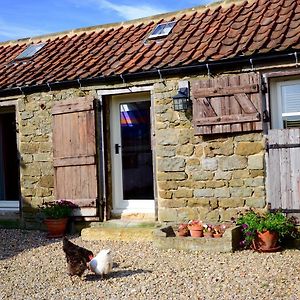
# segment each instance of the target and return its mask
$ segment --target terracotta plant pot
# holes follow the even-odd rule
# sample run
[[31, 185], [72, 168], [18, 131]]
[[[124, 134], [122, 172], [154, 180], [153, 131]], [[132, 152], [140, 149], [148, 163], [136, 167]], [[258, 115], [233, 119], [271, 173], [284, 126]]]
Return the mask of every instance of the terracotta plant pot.
[[203, 237], [203, 229], [191, 229], [189, 230], [190, 232], [191, 237]]
[[278, 236], [277, 232], [267, 231], [263, 231], [265, 232], [259, 232], [258, 231], [257, 236], [253, 241], [253, 249], [260, 252], [275, 252], [279, 250], [280, 248], [280, 246], [278, 244]]
[[185, 237], [189, 235], [189, 233], [188, 229], [178, 229], [177, 234], [177, 236]]
[[49, 238], [56, 238], [64, 236], [66, 230], [68, 219], [69, 218], [64, 218], [60, 219], [45, 219], [44, 222], [47, 228], [48, 233], [47, 236]]
[[212, 238], [213, 236], [213, 232], [204, 232], [203, 235], [204, 233], [204, 237], [207, 237]]
[[213, 236], [215, 238], [221, 238], [222, 237], [222, 233], [214, 233]]

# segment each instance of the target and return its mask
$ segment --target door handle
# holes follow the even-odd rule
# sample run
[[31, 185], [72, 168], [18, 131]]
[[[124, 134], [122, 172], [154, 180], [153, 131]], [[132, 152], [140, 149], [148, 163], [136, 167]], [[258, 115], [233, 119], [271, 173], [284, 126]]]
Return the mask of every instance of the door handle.
[[119, 154], [120, 151], [118, 150], [122, 147], [118, 144], [115, 144], [115, 154]]

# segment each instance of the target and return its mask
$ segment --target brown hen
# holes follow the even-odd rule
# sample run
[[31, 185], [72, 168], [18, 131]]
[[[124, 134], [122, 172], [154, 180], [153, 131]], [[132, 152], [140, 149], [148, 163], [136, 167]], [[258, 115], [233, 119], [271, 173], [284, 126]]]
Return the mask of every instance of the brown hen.
[[76, 275], [80, 278], [84, 272], [88, 267], [88, 263], [93, 259], [93, 255], [92, 251], [86, 249], [77, 245], [76, 245], [70, 241], [65, 237], [63, 239], [63, 250], [65, 253], [68, 266], [68, 272], [70, 276], [72, 276]]

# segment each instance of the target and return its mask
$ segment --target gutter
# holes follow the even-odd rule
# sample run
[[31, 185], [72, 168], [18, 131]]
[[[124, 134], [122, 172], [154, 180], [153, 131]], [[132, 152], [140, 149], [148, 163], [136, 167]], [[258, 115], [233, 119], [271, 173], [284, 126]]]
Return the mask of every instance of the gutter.
[[294, 61], [296, 66], [298, 66], [298, 56], [300, 59], [300, 52], [291, 52], [293, 53], [288, 53], [269, 55], [265, 55], [250, 57], [242, 57], [230, 59], [226, 59], [217, 61], [207, 61], [199, 64], [169, 68], [158, 69], [154, 69], [147, 71], [108, 76], [101, 76], [90, 78], [71, 80], [49, 83], [38, 85], [25, 86], [0, 89], [0, 97], [22, 95], [32, 93], [78, 87], [94, 85], [101, 83], [124, 83], [141, 79], [151, 79], [158, 78], [162, 79], [165, 77], [175, 75], [180, 75], [207, 74], [210, 76], [213, 71], [227, 70], [231, 69], [241, 68], [241, 66], [250, 66], [252, 70], [255, 70], [255, 66], [259, 64], [264, 64], [268, 62], [276, 62], [285, 60], [288, 61]]

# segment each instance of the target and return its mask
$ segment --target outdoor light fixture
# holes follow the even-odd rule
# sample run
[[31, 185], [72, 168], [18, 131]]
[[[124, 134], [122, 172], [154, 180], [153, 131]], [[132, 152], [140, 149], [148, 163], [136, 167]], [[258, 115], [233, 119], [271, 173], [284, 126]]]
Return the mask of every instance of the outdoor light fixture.
[[175, 111], [183, 111], [187, 110], [190, 106], [191, 104], [189, 94], [189, 89], [188, 82], [186, 81], [182, 82], [179, 82], [179, 89], [177, 94], [171, 98], [173, 98], [173, 106]]

